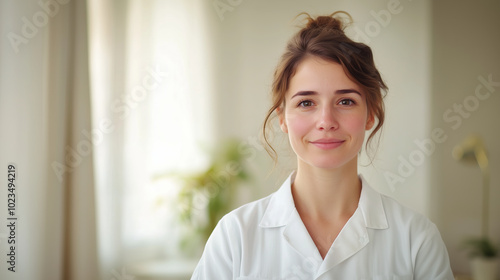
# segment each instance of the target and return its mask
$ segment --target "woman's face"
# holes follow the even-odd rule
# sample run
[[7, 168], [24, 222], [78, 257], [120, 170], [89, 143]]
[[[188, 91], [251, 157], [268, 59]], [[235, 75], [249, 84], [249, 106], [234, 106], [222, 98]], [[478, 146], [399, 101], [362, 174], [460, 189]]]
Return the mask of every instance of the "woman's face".
[[285, 106], [278, 111], [281, 129], [289, 135], [289, 140], [298, 160], [317, 168], [332, 169], [341, 167], [350, 162], [357, 159], [357, 155], [363, 144], [366, 130], [370, 129], [374, 123], [374, 118], [369, 116], [365, 96], [360, 87], [347, 76], [340, 64], [315, 57], [308, 57], [299, 64], [296, 72], [291, 81], [285, 97]]

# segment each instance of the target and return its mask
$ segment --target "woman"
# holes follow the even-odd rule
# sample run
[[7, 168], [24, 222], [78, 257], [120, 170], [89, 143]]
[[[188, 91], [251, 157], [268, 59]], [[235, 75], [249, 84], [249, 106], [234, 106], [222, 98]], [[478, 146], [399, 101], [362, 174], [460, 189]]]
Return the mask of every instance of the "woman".
[[[374, 64], [371, 49], [364, 44], [352, 41], [344, 34], [342, 21], [337, 17], [341, 11], [330, 16], [308, 17], [308, 23], [289, 42], [274, 75], [273, 92], [273, 104], [264, 122], [264, 135], [267, 145], [266, 129], [274, 112], [278, 116], [281, 130], [288, 135], [291, 146], [297, 157], [297, 170], [286, 180], [278, 191], [267, 197], [240, 207], [221, 219], [207, 242], [203, 255], [191, 279], [449, 279], [453, 279], [445, 246], [435, 225], [426, 218], [375, 191], [357, 172], [358, 154], [362, 148], [366, 131], [374, 128], [368, 139], [368, 143], [384, 123], [383, 93], [387, 88]], [[276, 156], [274, 149], [269, 145], [272, 156]]]

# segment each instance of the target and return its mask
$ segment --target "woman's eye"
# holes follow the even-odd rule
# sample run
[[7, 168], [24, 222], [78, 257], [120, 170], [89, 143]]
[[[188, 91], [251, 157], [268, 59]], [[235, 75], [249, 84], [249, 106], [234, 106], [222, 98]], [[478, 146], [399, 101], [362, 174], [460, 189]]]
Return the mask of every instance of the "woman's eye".
[[313, 105], [312, 101], [307, 100], [303, 100], [305, 101], [301, 101], [299, 104], [298, 103], [299, 107], [309, 107]]
[[340, 101], [339, 104], [341, 105], [350, 106], [355, 104], [355, 102], [353, 100], [349, 99], [344, 99]]

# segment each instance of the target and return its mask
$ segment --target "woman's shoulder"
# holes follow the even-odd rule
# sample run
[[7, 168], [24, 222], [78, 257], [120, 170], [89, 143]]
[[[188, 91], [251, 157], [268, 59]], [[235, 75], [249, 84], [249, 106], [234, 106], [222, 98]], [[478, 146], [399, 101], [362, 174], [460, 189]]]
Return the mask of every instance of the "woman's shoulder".
[[394, 198], [383, 194], [380, 194], [384, 207], [388, 221], [389, 225], [395, 225], [407, 227], [411, 231], [421, 231], [436, 230], [435, 224], [425, 215], [401, 203]]
[[396, 199], [379, 191], [366, 181], [362, 175], [361, 177], [363, 189], [360, 199], [360, 206], [364, 212], [365, 216], [368, 218], [375, 218], [382, 220], [386, 219], [389, 224], [402, 226], [416, 224], [429, 225], [433, 223], [423, 214], [401, 203]]
[[285, 224], [291, 213], [295, 208], [291, 191], [291, 174], [276, 191], [265, 197], [245, 204], [235, 209], [223, 217], [223, 219], [247, 228], [252, 227], [271, 227]]
[[221, 222], [246, 226], [251, 225], [258, 225], [260, 221], [264, 215], [267, 208], [274, 194], [274, 193], [267, 196], [247, 203], [240, 206], [226, 214], [221, 220]]

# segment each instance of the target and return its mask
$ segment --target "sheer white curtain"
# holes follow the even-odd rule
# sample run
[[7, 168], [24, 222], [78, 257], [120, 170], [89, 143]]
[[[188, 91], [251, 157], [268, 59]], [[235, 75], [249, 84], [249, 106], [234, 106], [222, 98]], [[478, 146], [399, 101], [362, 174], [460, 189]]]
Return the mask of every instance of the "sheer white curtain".
[[95, 158], [99, 254], [102, 267], [101, 279], [107, 279], [126, 270], [132, 264], [143, 260], [168, 257], [175, 255], [172, 236], [172, 227], [169, 223], [169, 199], [174, 199], [171, 194], [173, 187], [154, 179], [156, 175], [170, 171], [191, 170], [203, 167], [205, 161], [199, 147], [209, 145], [213, 138], [213, 129], [211, 111], [211, 88], [209, 66], [209, 35], [204, 19], [205, 10], [203, 1], [190, 0], [124, 1], [120, 0], [110, 1], [90, 0], [89, 5], [92, 101], [94, 130], [93, 136], [99, 143], [95, 149]]

